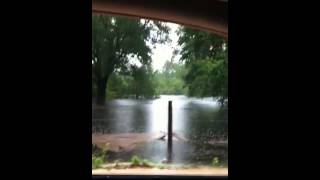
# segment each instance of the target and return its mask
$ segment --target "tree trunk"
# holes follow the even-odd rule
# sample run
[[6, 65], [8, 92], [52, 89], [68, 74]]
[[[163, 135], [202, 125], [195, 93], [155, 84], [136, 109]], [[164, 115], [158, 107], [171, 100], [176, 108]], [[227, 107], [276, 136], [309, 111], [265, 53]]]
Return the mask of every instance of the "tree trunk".
[[137, 84], [135, 86], [135, 99], [139, 99], [139, 92]]
[[220, 103], [220, 107], [223, 108], [225, 104], [225, 98], [224, 97], [220, 97], [218, 101]]
[[104, 78], [100, 80], [97, 84], [97, 102], [96, 100], [97, 105], [104, 105], [106, 100], [106, 94], [107, 84], [108, 78]]

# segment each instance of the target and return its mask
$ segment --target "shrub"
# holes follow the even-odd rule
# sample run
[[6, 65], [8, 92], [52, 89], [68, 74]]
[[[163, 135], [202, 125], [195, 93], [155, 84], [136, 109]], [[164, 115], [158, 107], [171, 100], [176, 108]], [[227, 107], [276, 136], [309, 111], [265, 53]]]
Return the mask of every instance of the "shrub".
[[219, 158], [218, 157], [214, 157], [212, 163], [213, 166], [218, 166], [219, 164]]
[[131, 158], [131, 162], [133, 166], [138, 166], [142, 164], [142, 160], [137, 156], [136, 155]]
[[100, 157], [97, 157], [93, 156], [92, 159], [92, 168], [95, 169], [100, 168], [102, 164], [104, 164], [105, 163], [104, 156]]

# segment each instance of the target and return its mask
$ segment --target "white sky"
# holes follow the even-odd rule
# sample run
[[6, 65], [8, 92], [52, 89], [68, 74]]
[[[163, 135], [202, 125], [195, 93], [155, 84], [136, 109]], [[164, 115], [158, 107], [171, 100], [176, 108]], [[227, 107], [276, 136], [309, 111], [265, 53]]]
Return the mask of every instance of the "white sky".
[[[152, 57], [152, 66], [154, 71], [157, 70], [161, 70], [164, 65], [166, 61], [171, 60], [173, 53], [174, 49], [176, 49], [180, 50], [179, 46], [178, 45], [178, 38], [179, 38], [176, 32], [179, 26], [178, 24], [172, 23], [167, 22], [166, 24], [170, 27], [169, 35], [169, 39], [171, 39], [171, 42], [166, 42], [168, 43], [162, 44], [156, 43], [154, 49], [153, 46], [150, 42], [147, 42], [147, 45], [151, 48], [152, 52], [151, 59]], [[137, 57], [135, 56], [133, 57], [129, 56], [128, 55], [130, 64], [134, 64], [138, 66], [138, 67], [142, 65], [139, 61]], [[179, 53], [173, 58], [174, 62], [178, 62], [180, 57]]]
[[[152, 57], [152, 65], [154, 70], [161, 70], [163, 66], [166, 61], [171, 59], [173, 51], [176, 48], [178, 48], [178, 34], [177, 36], [176, 31], [180, 25], [172, 23], [167, 23], [167, 24], [170, 28], [169, 37], [172, 41], [171, 43], [161, 44], [156, 44], [156, 48], [151, 50], [153, 53], [151, 57]], [[180, 56], [178, 54], [174, 59], [175, 63], [176, 62], [179, 60]]]
[[[153, 51], [152, 59], [152, 65], [154, 70], [161, 70], [166, 61], [171, 59], [171, 58], [173, 54], [172, 54], [175, 48], [178, 48], [178, 38], [179, 38], [175, 31], [178, 29], [179, 25], [174, 23], [167, 23], [167, 24], [170, 28], [169, 37], [172, 41], [171, 43], [161, 44], [156, 44], [156, 48], [151, 50]], [[181, 55], [177, 55], [174, 59], [175, 63], [176, 62], [179, 60], [180, 56]]]

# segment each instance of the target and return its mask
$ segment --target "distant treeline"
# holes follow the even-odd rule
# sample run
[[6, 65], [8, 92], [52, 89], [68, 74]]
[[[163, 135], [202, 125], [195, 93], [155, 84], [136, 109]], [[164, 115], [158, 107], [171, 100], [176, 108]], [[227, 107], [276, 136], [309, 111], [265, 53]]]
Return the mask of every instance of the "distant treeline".
[[[157, 98], [159, 95], [164, 94], [178, 95], [187, 94], [187, 90], [184, 86], [184, 78], [186, 71], [184, 64], [167, 61], [164, 66], [162, 70], [152, 70], [151, 66], [142, 66], [140, 67], [132, 66], [129, 73], [123, 73], [117, 72], [112, 74], [109, 80], [107, 90], [107, 99], [122, 98], [127, 98], [146, 99]], [[95, 89], [96, 88], [93, 83], [93, 92], [96, 92]]]

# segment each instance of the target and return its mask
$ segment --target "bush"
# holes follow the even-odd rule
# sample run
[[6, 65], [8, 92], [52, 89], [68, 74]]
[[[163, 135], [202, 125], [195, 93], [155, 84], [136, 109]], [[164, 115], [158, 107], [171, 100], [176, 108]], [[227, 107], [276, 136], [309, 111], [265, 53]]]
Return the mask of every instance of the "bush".
[[142, 164], [142, 160], [137, 156], [136, 155], [131, 158], [131, 162], [133, 166], [138, 166]]
[[101, 148], [100, 148], [96, 145], [92, 144], [92, 168], [95, 169], [100, 168], [102, 164], [106, 163], [107, 161], [106, 162], [107, 157], [108, 147], [104, 148], [105, 149]]
[[95, 169], [100, 168], [102, 164], [104, 164], [105, 163], [104, 158], [104, 156], [100, 157], [94, 157], [96, 156], [92, 157], [92, 168]]
[[212, 165], [216, 167], [217, 166], [219, 166], [219, 158], [218, 157], [214, 157], [212, 163]]
[[141, 160], [138, 156], [136, 156], [136, 155], [132, 157], [131, 160], [131, 165], [134, 166], [150, 167], [154, 167], [155, 165], [154, 163], [146, 159]]

